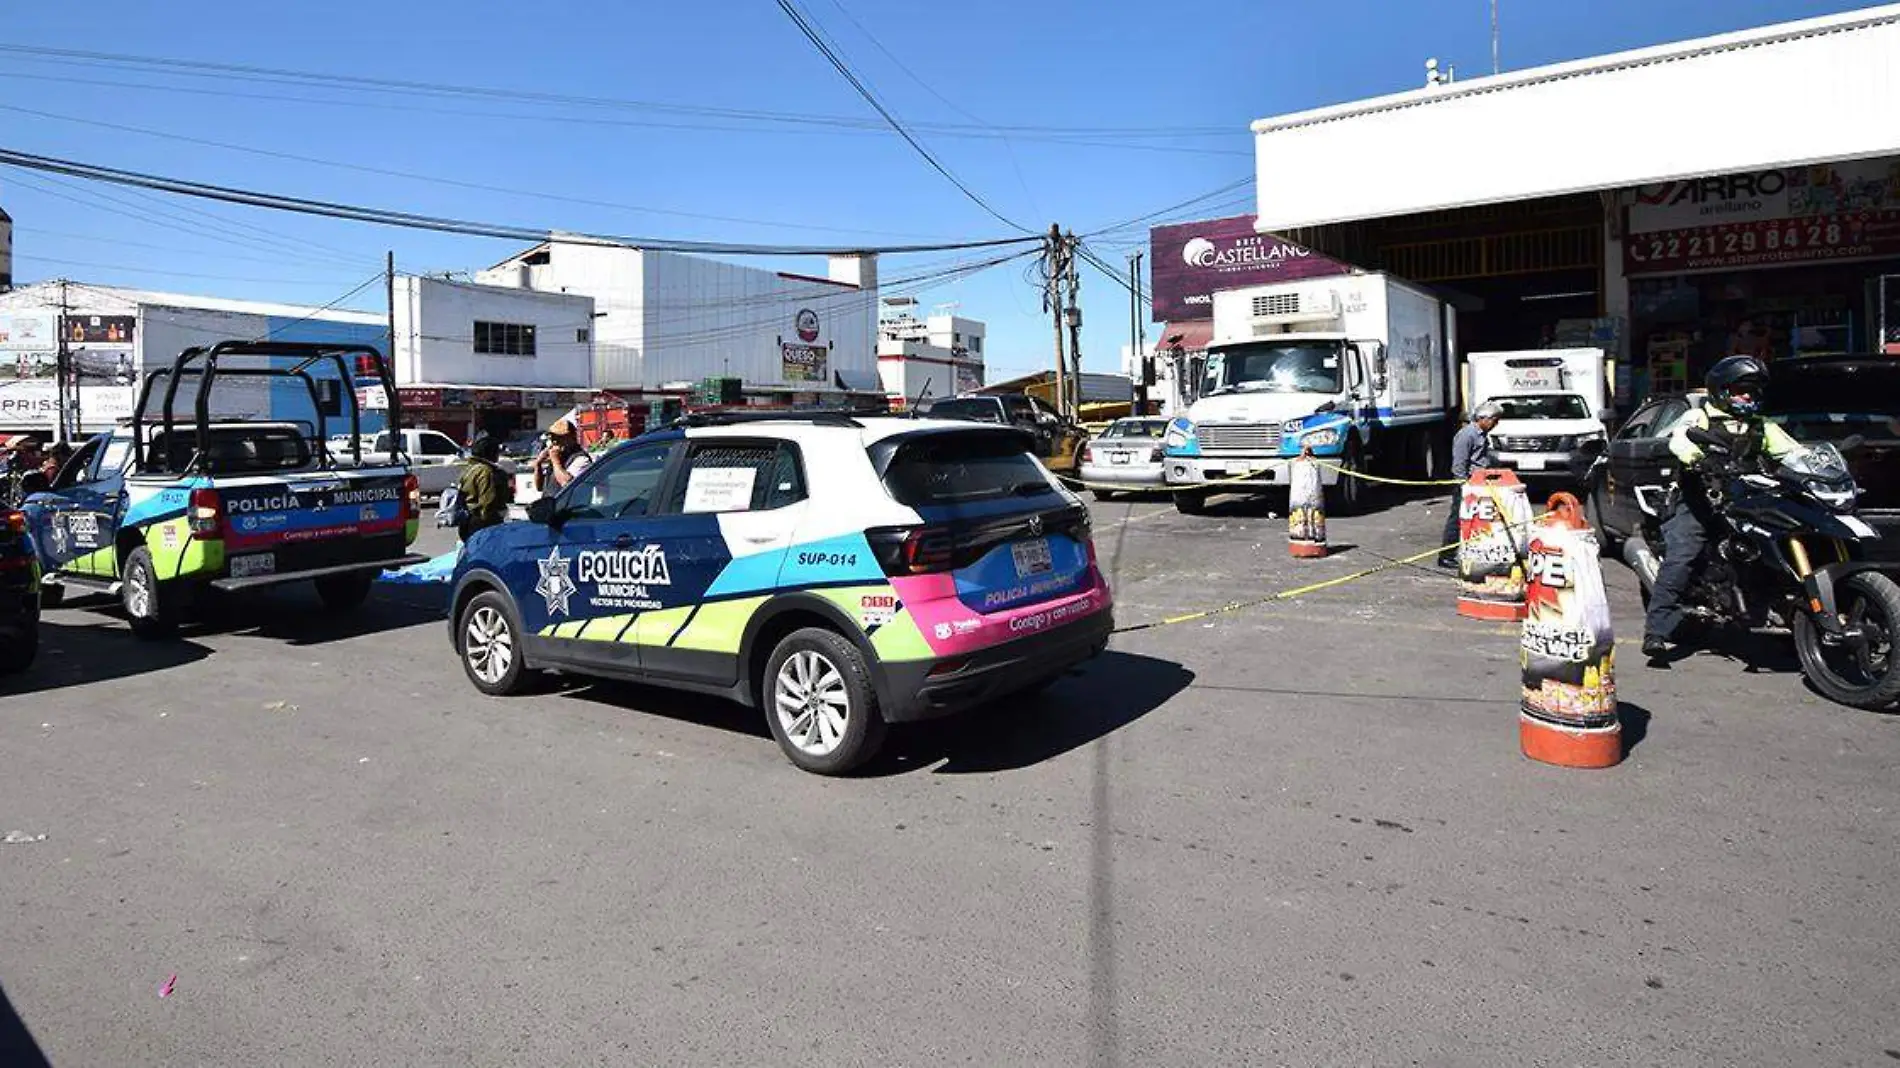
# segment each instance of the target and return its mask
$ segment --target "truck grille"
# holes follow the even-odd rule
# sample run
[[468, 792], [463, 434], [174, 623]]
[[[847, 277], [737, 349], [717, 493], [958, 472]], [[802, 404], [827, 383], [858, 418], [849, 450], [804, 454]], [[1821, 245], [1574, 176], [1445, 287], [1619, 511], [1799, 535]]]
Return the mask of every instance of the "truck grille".
[[1279, 424], [1248, 424], [1210, 425], [1202, 424], [1196, 431], [1203, 452], [1275, 453], [1279, 451], [1282, 434]]
[[1292, 293], [1261, 295], [1253, 297], [1251, 303], [1251, 314], [1256, 317], [1298, 314], [1301, 310], [1300, 293]]
[[1565, 438], [1556, 436], [1497, 436], [1492, 439], [1494, 447], [1499, 451], [1508, 452], [1546, 452], [1559, 451], [1567, 447]]

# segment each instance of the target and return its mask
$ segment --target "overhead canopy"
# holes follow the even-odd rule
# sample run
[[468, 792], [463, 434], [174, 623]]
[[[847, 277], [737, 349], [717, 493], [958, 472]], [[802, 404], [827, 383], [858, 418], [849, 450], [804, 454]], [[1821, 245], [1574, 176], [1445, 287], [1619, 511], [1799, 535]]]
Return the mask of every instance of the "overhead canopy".
[[1255, 122], [1259, 228], [1263, 232], [1797, 165], [1900, 153], [1900, 3], [1855, 12], [1486, 77]]
[[1211, 320], [1202, 319], [1165, 323], [1162, 328], [1157, 346], [1160, 350], [1170, 350], [1177, 347], [1186, 352], [1205, 350], [1212, 338], [1213, 325]]

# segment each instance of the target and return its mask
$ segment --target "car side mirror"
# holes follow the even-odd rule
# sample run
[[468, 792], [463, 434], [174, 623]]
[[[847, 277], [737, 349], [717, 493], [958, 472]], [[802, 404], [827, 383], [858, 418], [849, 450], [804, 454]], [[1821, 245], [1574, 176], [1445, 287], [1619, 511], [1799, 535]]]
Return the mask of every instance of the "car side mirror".
[[527, 509], [527, 516], [530, 521], [544, 525], [554, 526], [558, 525], [557, 498], [549, 496], [543, 496], [530, 503]]

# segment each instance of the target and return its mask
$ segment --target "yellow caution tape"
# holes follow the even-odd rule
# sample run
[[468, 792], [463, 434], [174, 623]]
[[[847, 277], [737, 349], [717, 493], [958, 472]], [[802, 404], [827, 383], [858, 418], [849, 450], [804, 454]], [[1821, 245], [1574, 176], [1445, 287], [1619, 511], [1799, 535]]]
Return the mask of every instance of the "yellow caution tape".
[[1343, 476], [1387, 484], [1418, 487], [1446, 487], [1463, 485], [1465, 480], [1454, 479], [1442, 480], [1413, 480], [1377, 475], [1349, 468], [1315, 457], [1313, 462], [1336, 471]]
[[[1349, 574], [1247, 600], [1231, 602], [1216, 608], [1172, 616], [1149, 622], [1125, 625], [1114, 629], [1115, 634], [1130, 633], [1200, 620], [1274, 602], [1287, 600], [1347, 584], [1395, 569], [1414, 565], [1427, 558], [1461, 548], [1463, 538], [1455, 542], [1419, 552], [1409, 556], [1390, 560], [1373, 567]], [[1506, 528], [1532, 525], [1551, 513], [1547, 510], [1520, 524], [1505, 524]]]
[[[1113, 492], [1169, 492], [1220, 487], [1228, 484], [1256, 479], [1265, 468], [1216, 480], [1191, 483], [1158, 483], [1150, 487], [1134, 484], [1089, 482], [1072, 476], [1053, 472], [1062, 481], [1082, 488], [1103, 490]], [[1464, 485], [1465, 480], [1413, 480], [1377, 475], [1345, 467], [1322, 459], [1312, 458], [1312, 462], [1335, 471], [1342, 476], [1391, 485], [1418, 487], [1452, 487]]]

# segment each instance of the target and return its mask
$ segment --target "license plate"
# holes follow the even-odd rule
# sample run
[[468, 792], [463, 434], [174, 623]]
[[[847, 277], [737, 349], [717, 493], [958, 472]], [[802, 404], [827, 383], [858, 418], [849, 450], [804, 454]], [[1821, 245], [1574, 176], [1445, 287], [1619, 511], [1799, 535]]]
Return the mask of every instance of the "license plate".
[[241, 578], [275, 573], [274, 553], [261, 553], [232, 557], [230, 561], [230, 572], [232, 578]]
[[1130, 453], [1118, 452], [1109, 454], [1111, 464], [1127, 464], [1130, 460]]
[[1523, 470], [1544, 470], [1546, 466], [1546, 458], [1539, 456], [1523, 456], [1518, 461], [1518, 467]]
[[1022, 578], [1050, 572], [1053, 568], [1051, 553], [1047, 539], [1039, 539], [1015, 543], [1011, 547], [1015, 569], [1018, 577]]

